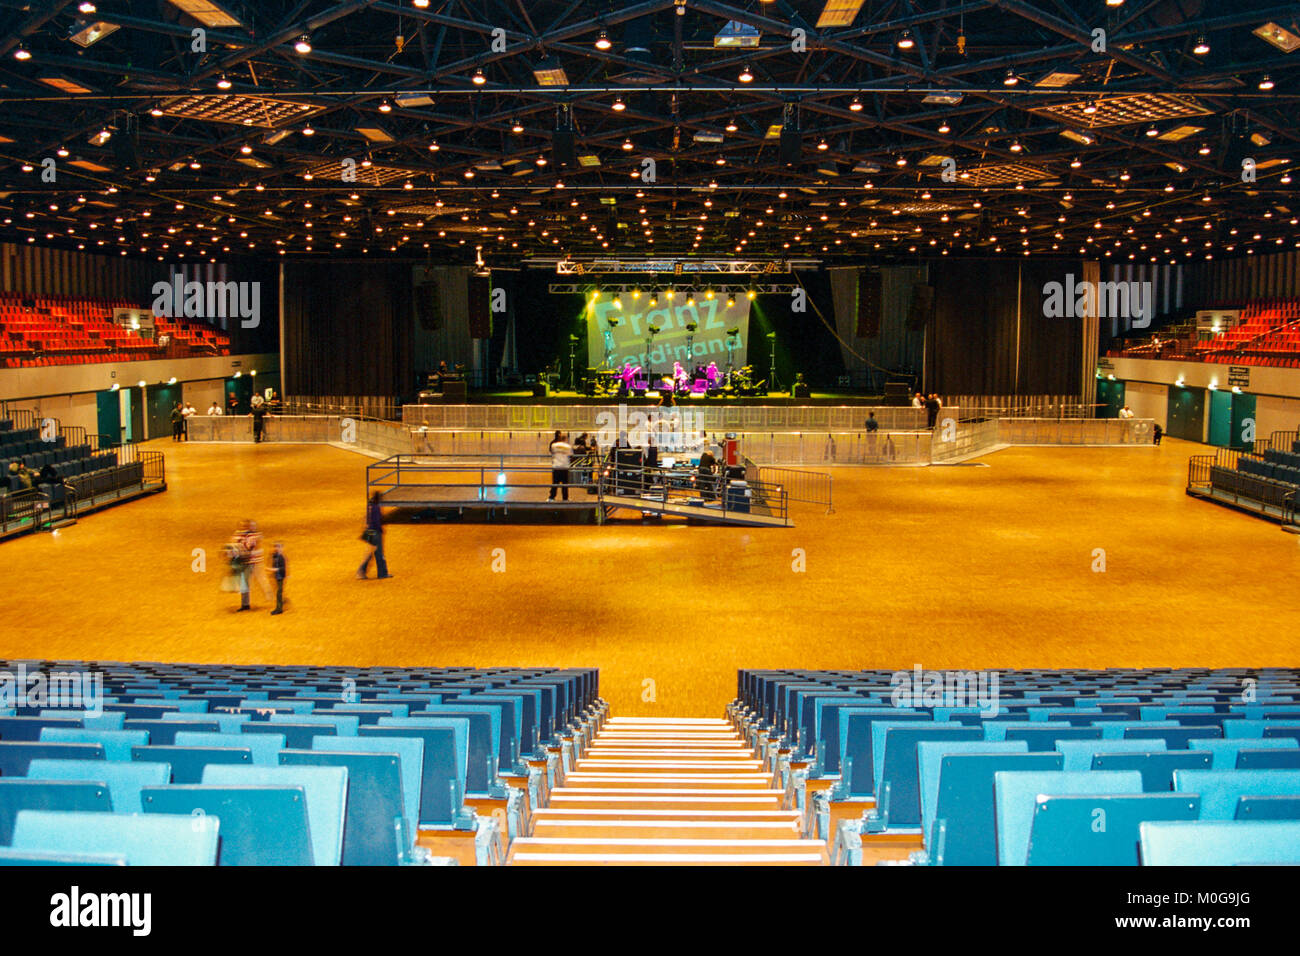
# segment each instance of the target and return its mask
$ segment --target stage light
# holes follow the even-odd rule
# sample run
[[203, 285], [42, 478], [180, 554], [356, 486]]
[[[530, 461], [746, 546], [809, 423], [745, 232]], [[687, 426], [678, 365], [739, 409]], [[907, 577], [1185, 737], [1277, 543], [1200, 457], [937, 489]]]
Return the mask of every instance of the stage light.
[[726, 306], [729, 308], [734, 307], [735, 303], [734, 296], [729, 295], [727, 299]]
[[1211, 48], [1207, 41], [1206, 37], [1202, 35], [1203, 36], [1199, 36], [1193, 49], [1193, 53], [1197, 55], [1205, 55], [1209, 53]]
[[675, 290], [670, 288], [665, 291], [665, 298], [670, 301], [674, 298]]
[[303, 34], [294, 45], [294, 49], [301, 55], [306, 55], [312, 53], [312, 48], [309, 37]]
[[641, 295], [641, 291], [638, 289], [633, 289], [632, 296], [633, 300], [638, 300]]
[[754, 77], [748, 66], [745, 66], [739, 75], [738, 80], [742, 83], [748, 83], [753, 81]]
[[658, 303], [657, 296], [652, 292], [649, 298], [648, 303], [651, 308], [657, 307]]
[[623, 307], [620, 297], [616, 294], [612, 302], [615, 309], [621, 310]]
[[748, 299], [752, 300], [756, 297], [756, 293], [754, 290], [750, 290], [746, 293]]

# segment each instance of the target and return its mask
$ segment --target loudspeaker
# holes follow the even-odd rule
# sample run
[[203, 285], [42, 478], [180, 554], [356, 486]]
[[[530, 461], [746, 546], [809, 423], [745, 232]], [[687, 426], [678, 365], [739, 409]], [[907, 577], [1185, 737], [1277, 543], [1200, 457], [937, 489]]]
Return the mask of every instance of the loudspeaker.
[[779, 157], [781, 162], [786, 165], [791, 165], [799, 163], [802, 157], [802, 135], [800, 131], [793, 129], [783, 128], [780, 133], [779, 146]]
[[799, 382], [792, 385], [791, 396], [794, 398], [810, 398], [810, 390], [808, 384], [804, 382]]
[[553, 132], [553, 140], [552, 149], [554, 162], [559, 165], [575, 166], [577, 163], [575, 133], [571, 130], [564, 130], [558, 129]]
[[860, 277], [858, 304], [858, 310], [856, 321], [855, 335], [860, 338], [873, 338], [880, 335], [882, 310], [882, 281], [880, 273], [872, 270], [864, 270]]
[[124, 170], [134, 170], [139, 166], [138, 133], [134, 130], [120, 131], [112, 138], [114, 153], [117, 162]]
[[492, 321], [489, 309], [490, 281], [487, 277], [471, 275], [468, 280], [468, 306], [469, 332], [472, 339], [490, 339], [492, 334]]
[[910, 405], [911, 397], [911, 388], [908, 382], [886, 382], [883, 401], [884, 406], [901, 407]]
[[467, 400], [467, 384], [462, 378], [461, 380], [449, 381], [445, 382], [443, 388], [444, 403], [459, 403], [464, 404]]
[[549, 385], [545, 382], [540, 382], [532, 386], [532, 393], [533, 397], [547, 397], [549, 393]]
[[912, 289], [912, 295], [908, 318], [908, 328], [917, 329], [924, 327], [929, 321], [933, 313], [934, 301], [934, 287], [923, 285], [915, 285]]
[[428, 331], [436, 331], [442, 328], [443, 321], [439, 283], [432, 281], [417, 283], [415, 290], [415, 303], [418, 323], [421, 328]]

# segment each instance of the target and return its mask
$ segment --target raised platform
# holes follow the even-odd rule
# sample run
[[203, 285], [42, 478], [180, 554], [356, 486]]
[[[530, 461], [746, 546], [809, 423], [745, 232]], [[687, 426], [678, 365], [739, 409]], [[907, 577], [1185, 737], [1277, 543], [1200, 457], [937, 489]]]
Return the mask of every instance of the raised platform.
[[[530, 389], [513, 390], [476, 390], [469, 393], [466, 402], [454, 401], [450, 404], [493, 405], [587, 405], [605, 406], [614, 404], [658, 406], [660, 400], [658, 392], [648, 392], [644, 397], [611, 395], [589, 396], [574, 391], [556, 390], [545, 396], [535, 396]], [[721, 405], [748, 406], [837, 406], [850, 405], [875, 406], [884, 404], [882, 396], [847, 392], [814, 392], [808, 397], [793, 398], [788, 391], [756, 396], [721, 395], [714, 397], [676, 396], [678, 407]]]

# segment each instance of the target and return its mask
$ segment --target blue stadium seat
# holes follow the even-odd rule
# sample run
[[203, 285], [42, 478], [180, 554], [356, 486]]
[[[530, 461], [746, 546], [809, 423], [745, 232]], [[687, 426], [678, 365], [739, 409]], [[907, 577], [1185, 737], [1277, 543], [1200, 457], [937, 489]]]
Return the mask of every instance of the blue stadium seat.
[[79, 743], [99, 744], [103, 746], [106, 760], [113, 761], [125, 761], [131, 759], [131, 747], [149, 744], [150, 736], [147, 731], [125, 730], [113, 731], [58, 727], [48, 727], [42, 730], [40, 740], [48, 742]]
[[141, 814], [52, 812], [25, 810], [18, 814], [14, 828], [13, 849], [58, 853], [103, 854], [123, 857], [132, 866], [215, 866], [218, 846], [219, 818], [208, 816], [197, 826], [194, 817]]
[[1146, 793], [1129, 795], [1072, 795], [1040, 796], [1036, 798], [1027, 859], [1029, 866], [1139, 866], [1139, 825], [1146, 820], [1196, 820], [1199, 812], [1198, 796], [1170, 793]]
[[1145, 822], [1140, 825], [1141, 856], [1143, 865], [1158, 866], [1222, 866], [1264, 864], [1300, 865], [1300, 822], [1206, 821], [1187, 822]]
[[0, 777], [28, 776], [28, 766], [32, 760], [40, 758], [79, 760], [105, 760], [104, 748], [97, 744], [84, 744], [33, 742], [0, 742]]
[[0, 780], [0, 846], [9, 846], [12, 841], [14, 823], [17, 813], [22, 810], [83, 811], [92, 812], [113, 812], [108, 787], [99, 784], [65, 781], [50, 781], [13, 778]]
[[931, 862], [936, 865], [995, 865], [997, 861], [993, 786], [994, 774], [999, 771], [1050, 771], [1062, 769], [1062, 755], [1055, 753], [1026, 753], [1024, 741], [991, 742], [978, 740], [960, 743], [923, 741], [917, 745], [922, 791], [922, 825]]
[[221, 821], [218, 866], [311, 866], [313, 861], [306, 796], [302, 786], [267, 786], [176, 785], [145, 788], [141, 794], [145, 813], [215, 817]]
[[872, 731], [872, 724], [878, 720], [923, 722], [932, 723], [932, 715], [923, 711], [870, 706], [842, 708], [839, 719], [842, 787], [839, 796], [843, 798], [864, 798], [876, 795]]
[[1236, 768], [1239, 751], [1246, 749], [1296, 749], [1292, 743], [1284, 738], [1224, 738], [1222, 739], [1197, 739], [1189, 740], [1189, 749], [1207, 751], [1213, 755], [1211, 770], [1228, 770]]
[[1093, 755], [1100, 753], [1140, 753], [1159, 752], [1165, 750], [1164, 741], [1160, 740], [1059, 740], [1054, 748], [1064, 756], [1064, 771], [1086, 771], [1093, 768]]
[[1240, 797], [1234, 819], [1239, 820], [1300, 820], [1300, 796], [1252, 796], [1254, 797]]
[[414, 838], [420, 821], [421, 796], [424, 767], [424, 740], [418, 737], [376, 736], [338, 737], [322, 736], [313, 739], [312, 751], [327, 752], [388, 754], [398, 757], [406, 832]]
[[142, 812], [140, 792], [143, 787], [167, 784], [171, 778], [171, 769], [168, 763], [130, 762], [91, 760], [38, 759], [30, 762], [26, 779], [37, 780], [59, 780], [97, 783], [106, 786], [110, 794], [114, 812]]
[[1300, 771], [1278, 770], [1248, 770], [1214, 771], [1179, 770], [1174, 772], [1174, 788], [1176, 792], [1200, 794], [1201, 798], [1201, 820], [1234, 820], [1239, 798], [1250, 796], [1300, 796]]
[[205, 769], [202, 782], [206, 785], [237, 787], [259, 786], [278, 787], [301, 787], [305, 794], [308, 826], [314, 864], [318, 866], [339, 866], [341, 859], [344, 823], [347, 803], [348, 771], [342, 767], [288, 766], [265, 767], [257, 766], [237, 766], [213, 764]]
[[[292, 724], [296, 725], [311, 724], [325, 724], [333, 727], [335, 734], [343, 736], [355, 736], [360, 722], [359, 717], [348, 715], [331, 713], [310, 713], [289, 715], [281, 714], [273, 714], [267, 722], [271, 724]], [[307, 746], [310, 746], [309, 737]]]
[[[1300, 748], [1257, 748], [1251, 747], [1242, 749], [1238, 752], [1237, 769], [1277, 769], [1300, 770]], [[1265, 738], [1271, 740], [1280, 740], [1288, 743], [1291, 738]]]
[[461, 808], [466, 791], [469, 728], [464, 718], [382, 718], [378, 726], [360, 728], [360, 736], [419, 737], [424, 739], [424, 768], [421, 787], [420, 825], [450, 825]]
[[[215, 730], [222, 733], [240, 733], [240, 727], [251, 720], [251, 715], [247, 714], [213, 713], [204, 714], [200, 723], [205, 726], [192, 726], [195, 720], [194, 715], [173, 712], [168, 714], [164, 714], [162, 720], [169, 723], [180, 721], [187, 725], [179, 729], [194, 732], [211, 732]], [[212, 722], [216, 724], [216, 728], [211, 727]], [[178, 731], [172, 731], [173, 736]]]
[[1164, 740], [1168, 750], [1187, 750], [1189, 740], [1198, 738], [1209, 739], [1222, 736], [1222, 731], [1218, 726], [1204, 725], [1169, 727], [1135, 727], [1130, 725], [1125, 728], [1124, 739], [1157, 739]]
[[289, 722], [251, 721], [240, 726], [241, 736], [245, 737], [266, 734], [270, 734], [283, 741], [283, 746], [295, 749], [309, 748], [313, 737], [337, 732], [332, 722]]
[[889, 829], [920, 827], [921, 812], [918, 776], [917, 745], [922, 741], [982, 741], [981, 729], [954, 723], [927, 723], [879, 721], [872, 725], [873, 750], [877, 757], [875, 771], [876, 792], [879, 796], [875, 812], [880, 824]]
[[69, 717], [66, 712], [58, 717], [17, 716], [7, 717], [0, 717], [0, 741], [13, 742], [34, 742], [41, 739], [41, 732], [46, 728], [58, 727], [72, 729], [78, 729], [83, 726], [81, 718]]
[[407, 829], [405, 825], [400, 760], [396, 754], [287, 750], [278, 755], [282, 765], [344, 767], [348, 770], [346, 810], [343, 837], [342, 864], [346, 866], [389, 866], [401, 864], [408, 848], [402, 845]]
[[265, 766], [278, 766], [278, 753], [286, 747], [285, 736], [278, 734], [239, 734], [181, 731], [175, 735], [175, 744], [182, 747], [219, 748], [235, 747], [251, 750], [252, 765]]
[[233, 746], [221, 747], [183, 747], [172, 745], [132, 747], [132, 761], [169, 763], [172, 770], [172, 784], [194, 784], [202, 782], [204, 768], [210, 764], [251, 764], [252, 758], [251, 752], [247, 747], [241, 748]]
[[1138, 770], [1142, 776], [1144, 792], [1159, 793], [1173, 791], [1173, 773], [1177, 770], [1211, 770], [1212, 754], [1208, 751], [1172, 750], [1165, 752], [1138, 752], [1116, 753], [1102, 752], [1094, 755], [1091, 770]]
[[72, 715], [81, 722], [81, 726], [87, 729], [112, 730], [121, 730], [124, 726], [125, 713], [110, 711], [96, 713], [85, 711], [70, 711], [66, 709], [43, 709], [36, 715], [42, 718], [68, 718]]
[[201, 732], [218, 732], [221, 723], [205, 715], [201, 720], [189, 715], [168, 720], [164, 719], [126, 719], [122, 727], [126, 730], [147, 731], [149, 735], [149, 742], [153, 745], [170, 746], [175, 744], [175, 735], [180, 731]]
[[1103, 794], [1130, 795], [1142, 793], [1142, 775], [1136, 771], [1037, 772], [998, 771], [994, 776], [996, 833], [999, 865], [1027, 865], [1029, 843], [1037, 799], [1041, 795]]
[[[500, 710], [458, 704], [440, 704], [412, 712], [408, 720], [439, 719], [468, 719], [467, 755], [465, 789], [465, 794], [487, 795], [495, 786], [494, 773], [500, 748], [501, 720]], [[381, 718], [379, 726], [392, 726], [401, 718]]]

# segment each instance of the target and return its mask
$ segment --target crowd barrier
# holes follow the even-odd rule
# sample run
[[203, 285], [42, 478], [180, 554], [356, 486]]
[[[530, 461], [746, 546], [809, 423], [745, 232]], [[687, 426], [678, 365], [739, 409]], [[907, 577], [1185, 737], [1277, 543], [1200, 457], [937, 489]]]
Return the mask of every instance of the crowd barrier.
[[[764, 466], [849, 465], [924, 465], [962, 460], [1004, 445], [1122, 445], [1150, 443], [1154, 424], [1151, 420], [1047, 419], [996, 419], [960, 421], [950, 409], [933, 429], [867, 431], [860, 429], [806, 431], [733, 429], [724, 433], [736, 436], [742, 454]], [[553, 433], [552, 428], [491, 429], [408, 427], [398, 423], [337, 416], [267, 415], [264, 442], [340, 443], [383, 457], [411, 455], [470, 461], [487, 456], [546, 458]], [[197, 442], [252, 442], [252, 419], [246, 416], [195, 416], [189, 420], [189, 440]], [[662, 456], [679, 451], [682, 439], [691, 431], [655, 430]], [[584, 431], [600, 434], [594, 424], [587, 427], [572, 425], [564, 428], [572, 437]], [[707, 428], [715, 436], [723, 429]]]

